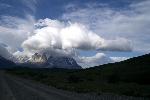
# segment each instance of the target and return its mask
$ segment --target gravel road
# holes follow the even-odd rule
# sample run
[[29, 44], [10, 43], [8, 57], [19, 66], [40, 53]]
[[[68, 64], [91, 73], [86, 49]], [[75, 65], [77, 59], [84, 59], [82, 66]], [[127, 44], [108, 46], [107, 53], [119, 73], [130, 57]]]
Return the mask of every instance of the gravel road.
[[105, 94], [98, 96], [94, 94], [80, 94], [57, 89], [53, 87], [51, 87], [35, 82], [31, 80], [28, 80], [20, 78], [6, 74], [4, 71], [0, 71], [0, 100], [147, 100], [149, 99], [139, 98], [124, 96], [120, 96]]

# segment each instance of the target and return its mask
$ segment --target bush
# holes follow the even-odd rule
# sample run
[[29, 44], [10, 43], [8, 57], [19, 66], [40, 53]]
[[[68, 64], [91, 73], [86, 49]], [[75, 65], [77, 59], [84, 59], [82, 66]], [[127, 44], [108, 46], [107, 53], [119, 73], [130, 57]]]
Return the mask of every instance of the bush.
[[81, 81], [80, 77], [79, 77], [75, 75], [70, 75], [67, 80], [68, 80], [69, 83], [79, 83]]
[[119, 73], [115, 72], [113, 73], [110, 75], [109, 75], [108, 79], [108, 83], [115, 83], [119, 82], [120, 79], [118, 74]]

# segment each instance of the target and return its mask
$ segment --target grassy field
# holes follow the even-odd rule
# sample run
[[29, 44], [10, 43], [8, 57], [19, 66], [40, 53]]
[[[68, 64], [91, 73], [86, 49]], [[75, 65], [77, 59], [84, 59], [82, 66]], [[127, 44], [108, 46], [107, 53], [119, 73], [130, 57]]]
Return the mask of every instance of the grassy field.
[[150, 55], [146, 55], [140, 57], [117, 63], [112, 64], [108, 64], [87, 69], [76, 70], [58, 69], [37, 69], [23, 68], [19, 68], [8, 70], [9, 73], [29, 79], [35, 80], [48, 85], [53, 86], [57, 88], [73, 91], [80, 92], [87, 92], [96, 93], [100, 95], [102, 93], [111, 93], [115, 94], [133, 96], [137, 96], [150, 97]]

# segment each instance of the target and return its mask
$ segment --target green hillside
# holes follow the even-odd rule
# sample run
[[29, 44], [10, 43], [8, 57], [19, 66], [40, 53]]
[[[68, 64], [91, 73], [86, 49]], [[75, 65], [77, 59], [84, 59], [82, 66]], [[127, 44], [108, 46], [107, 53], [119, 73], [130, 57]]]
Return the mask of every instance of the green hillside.
[[124, 95], [139, 96], [150, 97], [150, 54], [146, 55], [129, 59], [128, 60], [116, 63], [102, 65], [87, 69], [77, 70], [56, 69], [33, 69], [21, 68], [23, 69], [18, 68], [11, 70], [8, 71], [11, 73], [20, 76], [38, 81], [48, 85], [54, 86], [58, 88], [79, 92], [92, 92], [96, 93], [100, 95], [102, 93], [111, 93], [115, 94]]

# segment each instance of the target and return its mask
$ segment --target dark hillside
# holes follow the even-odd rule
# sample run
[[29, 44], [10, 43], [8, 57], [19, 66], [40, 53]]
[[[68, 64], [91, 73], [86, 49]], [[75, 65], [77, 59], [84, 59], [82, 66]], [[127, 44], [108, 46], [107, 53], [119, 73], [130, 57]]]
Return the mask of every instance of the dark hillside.
[[0, 69], [3, 68], [11, 68], [15, 66], [15, 62], [14, 64], [13, 62], [6, 59], [0, 56]]
[[[99, 70], [99, 69], [101, 70], [101, 74], [105, 77], [110, 79], [111, 82], [111, 80], [116, 81], [114, 80], [118, 81], [131, 82], [135, 82], [141, 84], [150, 84], [150, 54], [148, 54], [141, 56], [132, 58], [125, 61], [109, 64], [104, 65], [93, 68], [93, 70]], [[113, 79], [114, 78], [116, 79]]]

